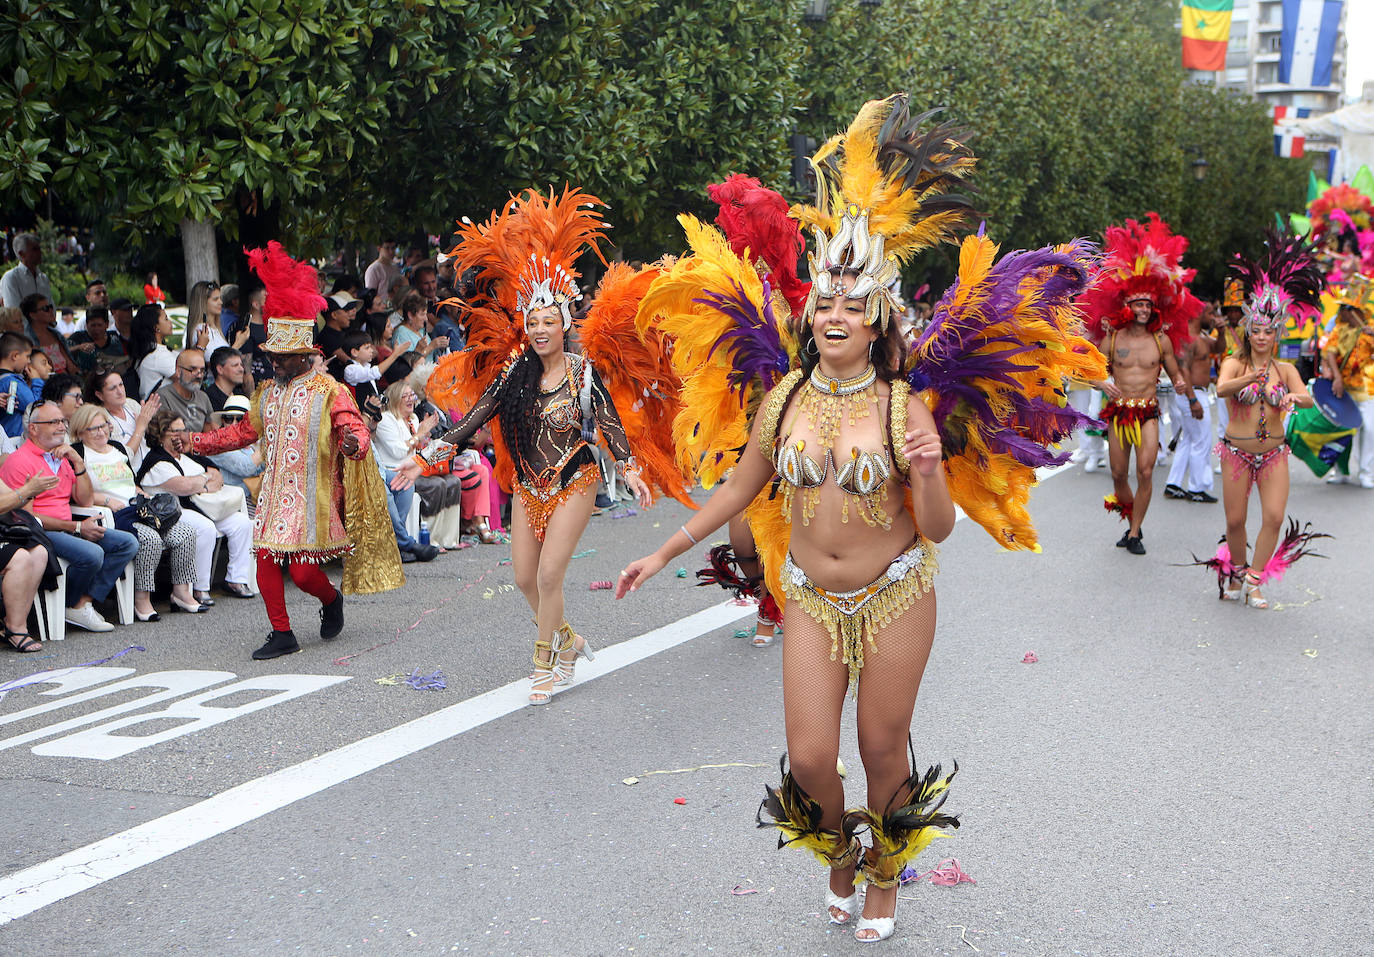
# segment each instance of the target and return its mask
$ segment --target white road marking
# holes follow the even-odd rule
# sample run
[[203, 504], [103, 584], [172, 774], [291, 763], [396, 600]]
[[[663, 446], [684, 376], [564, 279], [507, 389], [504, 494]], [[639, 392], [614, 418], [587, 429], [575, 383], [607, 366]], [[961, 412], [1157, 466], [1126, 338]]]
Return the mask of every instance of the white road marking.
[[[308, 797], [526, 707], [528, 688], [527, 679], [513, 682], [293, 766], [243, 784], [184, 808], [0, 879], [0, 926], [200, 843]], [[589, 682], [756, 613], [752, 607], [725, 602], [599, 652], [594, 662], [580, 662], [578, 684]], [[1041, 482], [1073, 466], [1066, 465], [1036, 470]]]
[[[177, 811], [0, 879], [0, 926], [37, 910], [190, 847], [305, 798], [528, 706], [528, 679], [517, 681], [236, 787]], [[756, 613], [753, 607], [725, 602], [599, 652], [595, 661], [579, 663], [579, 684], [598, 678]]]

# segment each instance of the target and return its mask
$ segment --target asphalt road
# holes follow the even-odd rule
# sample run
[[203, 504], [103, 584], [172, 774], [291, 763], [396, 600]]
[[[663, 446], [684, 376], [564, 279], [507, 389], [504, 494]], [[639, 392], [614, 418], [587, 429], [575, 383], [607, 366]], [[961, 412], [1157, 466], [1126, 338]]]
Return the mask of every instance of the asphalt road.
[[[824, 879], [808, 856], [775, 849], [773, 833], [754, 829], [754, 811], [783, 749], [778, 645], [760, 651], [731, 634], [749, 611], [667, 573], [625, 602], [587, 588], [654, 546], [685, 518], [671, 502], [646, 513], [594, 519], [568, 577], [568, 616], [604, 653], [546, 708], [520, 707], [533, 636], [502, 546], [482, 546], [409, 567], [404, 591], [350, 600], [345, 635], [267, 664], [248, 660], [266, 629], [260, 604], [223, 598], [212, 612], [49, 643], [46, 659], [0, 653], [0, 683], [142, 647], [102, 666], [65, 671], [66, 684], [23, 687], [0, 700], [0, 794], [7, 826], [0, 867], [0, 954], [850, 954], [864, 949], [821, 916]], [[888, 953], [1273, 955], [1369, 953], [1374, 731], [1369, 589], [1374, 492], [1322, 485], [1297, 469], [1289, 512], [1339, 536], [1268, 592], [1279, 607], [1265, 613], [1218, 601], [1204, 571], [1176, 565], [1210, 552], [1222, 528], [1221, 507], [1156, 499], [1145, 525], [1147, 557], [1112, 547], [1122, 527], [1100, 507], [1108, 480], [1070, 468], [1045, 481], [1031, 501], [1045, 553], [1006, 553], [966, 520], [942, 547], [937, 638], [913, 725], [918, 762], [961, 762], [949, 803], [964, 827], [926, 852], [923, 869], [954, 856], [976, 883], [906, 886]], [[298, 634], [312, 635], [315, 613], [304, 596], [291, 595]], [[856, 787], [862, 776], [849, 715], [842, 755]], [[444, 690], [414, 690], [400, 679], [439, 671]]]

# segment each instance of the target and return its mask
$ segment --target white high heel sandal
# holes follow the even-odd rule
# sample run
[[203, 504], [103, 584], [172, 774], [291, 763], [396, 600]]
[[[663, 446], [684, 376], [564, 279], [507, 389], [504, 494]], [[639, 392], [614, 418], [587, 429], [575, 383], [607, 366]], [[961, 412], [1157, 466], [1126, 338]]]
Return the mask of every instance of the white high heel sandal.
[[1261, 610], [1266, 610], [1270, 607], [1268, 600], [1256, 592], [1262, 583], [1258, 578], [1251, 573], [1247, 573], [1242, 588], [1242, 600], [1245, 605]]
[[[826, 896], [826, 908], [830, 923], [838, 925], [847, 924], [857, 912], [860, 906], [860, 893], [857, 887], [849, 897], [840, 897], [827, 887]], [[845, 917], [839, 918], [831, 912], [831, 907], [844, 912]]]
[[[855, 939], [860, 942], [875, 942], [885, 940], [891, 937], [895, 930], [895, 916], [893, 917], [871, 918], [860, 917], [855, 928]], [[877, 936], [865, 937], [858, 935], [865, 930], [877, 931]]]

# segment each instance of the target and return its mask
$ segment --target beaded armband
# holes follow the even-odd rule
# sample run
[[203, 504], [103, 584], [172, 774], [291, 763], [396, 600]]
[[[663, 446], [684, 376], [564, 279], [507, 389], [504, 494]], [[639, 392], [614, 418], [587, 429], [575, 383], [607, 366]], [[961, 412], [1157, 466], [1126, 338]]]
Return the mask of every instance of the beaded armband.
[[905, 444], [908, 416], [908, 406], [911, 390], [910, 384], [903, 378], [892, 381], [889, 401], [891, 446], [892, 458], [898, 472], [904, 476], [909, 474], [910, 463], [901, 452]]
[[617, 460], [615, 465], [617, 473], [622, 480], [627, 480], [632, 476], [638, 478], [641, 474], [641, 470], [634, 456], [632, 455], [624, 460]]

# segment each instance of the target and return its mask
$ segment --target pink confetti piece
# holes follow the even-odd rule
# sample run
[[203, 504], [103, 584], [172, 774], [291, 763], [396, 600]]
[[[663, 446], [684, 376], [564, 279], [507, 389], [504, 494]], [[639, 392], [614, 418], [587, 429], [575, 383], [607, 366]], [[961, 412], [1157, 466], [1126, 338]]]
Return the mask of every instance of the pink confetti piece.
[[1032, 651], [1027, 651], [1020, 663], [1037, 663], [1039, 660], [1036, 654]]
[[614, 583], [610, 581], [606, 581], [594, 581], [589, 584], [589, 591], [605, 590], [609, 590], [614, 587]]
[[758, 888], [743, 888], [743, 885], [737, 883], [730, 893], [734, 896], [746, 896], [759, 893]]
[[957, 859], [943, 859], [936, 867], [917, 878], [929, 878], [931, 885], [951, 887], [965, 882], [973, 884], [977, 883], [973, 878], [963, 871]]
[[685, 805], [687, 802], [686, 798], [682, 797], [675, 798], [673, 803], [677, 805]]

